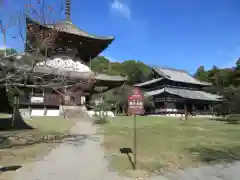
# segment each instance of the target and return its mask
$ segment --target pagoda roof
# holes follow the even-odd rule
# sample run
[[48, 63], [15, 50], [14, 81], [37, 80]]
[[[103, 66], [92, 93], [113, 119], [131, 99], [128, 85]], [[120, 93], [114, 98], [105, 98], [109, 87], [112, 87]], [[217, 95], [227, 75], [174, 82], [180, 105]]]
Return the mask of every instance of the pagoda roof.
[[195, 78], [192, 76], [187, 72], [183, 70], [181, 70], [170, 68], [153, 68], [153, 72], [154, 71], [159, 75], [164, 78], [167, 79], [178, 82], [182, 82], [192, 84], [196, 84], [206, 86], [210, 86], [213, 84], [206, 82], [200, 81]]
[[119, 87], [123, 85], [127, 79], [126, 77], [120, 76], [113, 76], [99, 73], [95, 73], [95, 81], [96, 79], [95, 87], [93, 93], [93, 94], [106, 92], [107, 91], [111, 89], [113, 89]]
[[179, 96], [183, 98], [197, 100], [215, 101], [221, 101], [221, 96], [209, 93], [203, 91], [199, 91], [186, 89], [174, 88], [166, 87], [164, 88], [152, 91], [147, 92], [143, 95], [148, 96], [153, 96], [161, 94], [165, 92], [171, 94]]
[[67, 21], [63, 21], [55, 24], [49, 24], [45, 25], [46, 27], [51, 28], [55, 28], [60, 31], [67, 33], [76, 35], [81, 36], [83, 36], [89, 38], [101, 40], [111, 40], [111, 41], [115, 39], [115, 37], [113, 36], [104, 36], [106, 37], [100, 36], [92, 35], [84, 31], [76, 26], [72, 23]]
[[[64, 39], [65, 37], [65, 40], [74, 44], [73, 47], [77, 49], [78, 49], [76, 53], [77, 53], [81, 60], [87, 62], [94, 58], [107, 48], [112, 42], [115, 38], [114, 36], [101, 37], [99, 36], [91, 35], [84, 31], [80, 29], [69, 21], [65, 21], [59, 22], [55, 24], [42, 24], [36, 21], [35, 21], [28, 17], [26, 17], [26, 24], [29, 25], [36, 27], [33, 32], [36, 33], [42, 29], [51, 30], [59, 32], [59, 36], [56, 40], [60, 39]], [[28, 30], [29, 38], [28, 36], [26, 37], [30, 39], [28, 43], [31, 44], [34, 39], [30, 37], [35, 35], [31, 33], [30, 34]], [[48, 51], [51, 57], [51, 52], [56, 53], [54, 49], [52, 50], [48, 50]], [[31, 47], [29, 45], [25, 47]], [[59, 42], [54, 42], [57, 43]]]
[[96, 73], [96, 75], [95, 79], [101, 81], [113, 81], [124, 82], [128, 79], [122, 76], [114, 76], [110, 75], [112, 76], [104, 74]]
[[56, 29], [57, 31], [64, 32], [70, 34], [81, 36], [82, 36], [93, 39], [104, 40], [110, 40], [112, 41], [116, 38], [113, 36], [104, 36], [106, 37], [100, 36], [92, 35], [74, 25], [72, 22], [68, 21], [61, 21], [54, 24], [43, 24], [36, 21], [27, 16], [26, 18], [26, 22], [27, 24], [29, 23], [39, 25], [46, 28], [52, 29]]

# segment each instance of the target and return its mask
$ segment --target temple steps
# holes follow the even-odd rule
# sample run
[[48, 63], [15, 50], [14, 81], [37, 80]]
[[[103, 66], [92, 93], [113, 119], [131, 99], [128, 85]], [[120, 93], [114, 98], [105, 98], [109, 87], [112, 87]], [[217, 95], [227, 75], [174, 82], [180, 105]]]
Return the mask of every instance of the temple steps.
[[60, 114], [66, 118], [81, 118], [83, 120], [92, 120], [92, 118], [88, 115], [87, 110], [85, 106], [60, 106]]

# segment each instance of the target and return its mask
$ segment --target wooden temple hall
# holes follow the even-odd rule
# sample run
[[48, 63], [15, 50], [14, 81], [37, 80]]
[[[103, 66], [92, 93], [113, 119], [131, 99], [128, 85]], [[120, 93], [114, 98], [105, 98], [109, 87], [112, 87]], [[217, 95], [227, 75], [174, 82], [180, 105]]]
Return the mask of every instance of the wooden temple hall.
[[[59, 115], [59, 110], [61, 106], [78, 106], [87, 104], [90, 101], [92, 94], [103, 92], [122, 85], [125, 81], [125, 77], [119, 76], [110, 76], [93, 72], [90, 67], [91, 60], [97, 56], [111, 44], [114, 39], [114, 36], [103, 37], [92, 35], [75, 26], [71, 20], [71, 4], [70, 0], [66, 0], [65, 14], [66, 19], [60, 22], [53, 24], [45, 24], [35, 21], [30, 17], [26, 17], [26, 25], [27, 29], [26, 34], [26, 38], [25, 51], [8, 57], [5, 57], [6, 61], [0, 63], [1, 72], [10, 68], [11, 66], [11, 71], [4, 73], [8, 74], [14, 72], [11, 76], [11, 79], [14, 79], [14, 83], [6, 85], [10, 86], [13, 84], [24, 93], [15, 101], [18, 103], [19, 108], [28, 109], [32, 116], [45, 116], [43, 115], [55, 116]], [[26, 79], [27, 72], [31, 72], [31, 75]]]
[[202, 82], [189, 75], [186, 71], [169, 68], [153, 68], [151, 74], [152, 80], [147, 81], [143, 83], [137, 84], [134, 86], [141, 88], [145, 92], [145, 96], [153, 98], [155, 108], [151, 109], [146, 109], [146, 113], [149, 114], [176, 115], [181, 115], [185, 114], [194, 115], [213, 115], [213, 108], [217, 103], [221, 102], [221, 97], [217, 95], [208, 93], [203, 90], [203, 88], [211, 86], [211, 83]]

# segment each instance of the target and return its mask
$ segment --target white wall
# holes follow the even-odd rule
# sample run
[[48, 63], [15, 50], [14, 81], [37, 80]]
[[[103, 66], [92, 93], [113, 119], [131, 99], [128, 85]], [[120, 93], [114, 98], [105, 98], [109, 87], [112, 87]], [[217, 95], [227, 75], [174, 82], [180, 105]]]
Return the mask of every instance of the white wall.
[[91, 70], [87, 65], [80, 63], [82, 62], [76, 61], [75, 61], [69, 58], [69, 59], [57, 57], [57, 58], [52, 59], [45, 62], [46, 61], [38, 63], [37, 66], [42, 66], [40, 65], [44, 66], [45, 65], [56, 68], [61, 69], [69, 70], [79, 72], [91, 72]]
[[60, 114], [60, 110], [56, 109], [58, 110], [53, 109], [55, 110], [50, 109], [52, 110], [47, 110], [46, 115], [47, 116], [59, 116]]
[[32, 109], [31, 114], [32, 117], [37, 116], [44, 116], [44, 109]]

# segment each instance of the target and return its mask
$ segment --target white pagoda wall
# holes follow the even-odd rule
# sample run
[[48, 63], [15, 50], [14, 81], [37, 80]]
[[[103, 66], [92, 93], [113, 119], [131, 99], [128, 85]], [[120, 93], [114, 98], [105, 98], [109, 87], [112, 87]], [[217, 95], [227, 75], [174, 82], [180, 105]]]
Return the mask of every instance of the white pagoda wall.
[[74, 61], [73, 59], [67, 58], [69, 59], [58, 57], [53, 59], [52, 59], [42, 62], [38, 63], [37, 66], [47, 66], [51, 67], [56, 68], [67, 70], [78, 72], [90, 72], [91, 70], [88, 66], [78, 61]]
[[44, 109], [32, 109], [31, 112], [31, 116], [34, 117], [40, 116], [44, 116]]
[[50, 109], [52, 110], [47, 110], [46, 115], [47, 116], [51, 116], [51, 117], [55, 116], [59, 116], [60, 114], [60, 110], [59, 109], [55, 110]]

